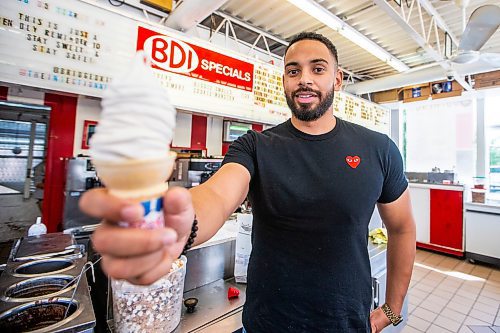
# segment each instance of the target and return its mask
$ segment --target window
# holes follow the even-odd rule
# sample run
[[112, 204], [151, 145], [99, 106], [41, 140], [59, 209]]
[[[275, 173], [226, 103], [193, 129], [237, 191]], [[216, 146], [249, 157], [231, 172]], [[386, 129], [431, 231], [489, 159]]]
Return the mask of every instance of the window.
[[451, 171], [455, 173], [455, 181], [462, 183], [471, 183], [474, 175], [475, 161], [475, 134], [476, 104], [474, 99], [460, 97], [442, 99], [402, 104], [404, 134], [402, 151], [405, 161], [405, 171], [412, 172], [430, 172], [435, 168], [439, 168], [441, 172]]
[[486, 151], [486, 162], [489, 187], [489, 198], [492, 199], [500, 200], [500, 106], [500, 96], [485, 96], [485, 129]]
[[[31, 122], [4, 120], [0, 120], [0, 184], [18, 191], [22, 192], [23, 186], [26, 176], [27, 162], [29, 146], [31, 126]], [[43, 160], [44, 156], [46, 129], [46, 124], [42, 123], [36, 123], [34, 148], [33, 153], [33, 162], [32, 169]]]

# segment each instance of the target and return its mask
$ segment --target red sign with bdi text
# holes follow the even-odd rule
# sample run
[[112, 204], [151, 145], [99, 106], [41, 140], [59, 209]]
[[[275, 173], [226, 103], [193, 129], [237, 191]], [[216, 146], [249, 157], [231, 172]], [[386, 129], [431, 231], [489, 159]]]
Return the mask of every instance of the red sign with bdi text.
[[152, 61], [152, 67], [161, 70], [175, 73], [215, 83], [248, 91], [253, 91], [253, 75], [254, 65], [190, 43], [185, 42], [179, 39], [139, 26], [138, 29], [137, 50], [144, 50]]

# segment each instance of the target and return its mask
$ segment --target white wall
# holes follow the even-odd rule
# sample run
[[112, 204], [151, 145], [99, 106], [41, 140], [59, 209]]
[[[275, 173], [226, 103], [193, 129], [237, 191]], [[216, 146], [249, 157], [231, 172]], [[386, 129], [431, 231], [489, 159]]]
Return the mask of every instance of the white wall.
[[223, 118], [210, 116], [207, 119], [207, 139], [206, 143], [207, 151], [207, 156], [218, 156], [222, 155], [222, 146], [223, 124]]
[[177, 112], [176, 121], [176, 127], [174, 132], [174, 136], [172, 142], [172, 147], [191, 147], [191, 139], [192, 119], [192, 115], [187, 113]]
[[8, 88], [8, 93], [7, 100], [11, 102], [17, 102], [21, 103], [43, 105], [44, 103], [44, 97], [45, 93], [35, 88], [29, 87], [24, 87], [17, 85], [8, 85], [9, 89]]
[[89, 120], [97, 121], [99, 120], [101, 108], [100, 103], [100, 99], [92, 98], [84, 96], [79, 96], [77, 104], [77, 110], [75, 122], [75, 130], [73, 150], [73, 156], [80, 154], [88, 155], [89, 153], [88, 149], [82, 149], [81, 146], [83, 133], [84, 121]]

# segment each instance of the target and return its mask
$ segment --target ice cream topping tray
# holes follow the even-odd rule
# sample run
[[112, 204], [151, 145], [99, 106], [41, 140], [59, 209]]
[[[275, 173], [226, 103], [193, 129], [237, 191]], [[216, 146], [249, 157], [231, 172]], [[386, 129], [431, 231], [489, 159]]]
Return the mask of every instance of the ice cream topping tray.
[[85, 273], [78, 279], [86, 264], [87, 257], [84, 247], [79, 246], [72, 235], [57, 233], [47, 235], [24, 237], [15, 242], [11, 250], [6, 267], [0, 278], [0, 332], [92, 332], [96, 322]]

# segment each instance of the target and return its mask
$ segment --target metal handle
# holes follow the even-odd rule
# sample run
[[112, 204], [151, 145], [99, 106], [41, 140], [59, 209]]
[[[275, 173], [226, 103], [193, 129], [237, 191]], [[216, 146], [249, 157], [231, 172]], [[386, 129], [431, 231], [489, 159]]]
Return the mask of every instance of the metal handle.
[[379, 283], [378, 279], [374, 278], [373, 281], [373, 309], [375, 309], [379, 307], [380, 286], [380, 281]]

